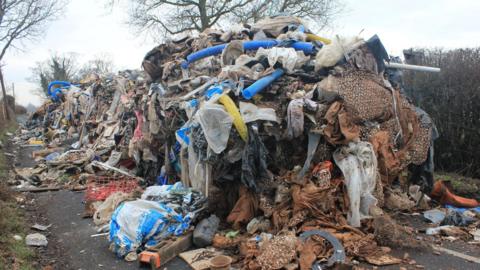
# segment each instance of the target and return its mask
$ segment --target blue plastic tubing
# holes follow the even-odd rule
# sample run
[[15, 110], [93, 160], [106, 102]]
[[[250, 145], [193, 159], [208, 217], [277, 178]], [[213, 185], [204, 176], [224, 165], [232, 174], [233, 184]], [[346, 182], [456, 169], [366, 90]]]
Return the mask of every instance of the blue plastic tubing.
[[[204, 58], [215, 55], [221, 54], [223, 50], [228, 44], [221, 44], [206, 48], [193, 53], [187, 56], [186, 61], [182, 63], [182, 68], [186, 69], [189, 64]], [[281, 41], [273, 40], [259, 40], [255, 41], [247, 41], [243, 42], [243, 46], [245, 51], [252, 50], [257, 50], [260, 48], [270, 48], [278, 45]], [[314, 47], [312, 43], [308, 42], [293, 42], [292, 47], [296, 50], [302, 50], [306, 54], [312, 54], [314, 51]]]
[[[51, 91], [51, 89], [53, 86], [60, 85], [60, 87], [67, 87], [71, 86], [71, 83], [66, 81], [53, 81], [49, 83], [48, 88], [48, 93], [52, 98], [56, 98], [55, 97]], [[55, 94], [58, 92], [54, 92]]]
[[273, 73], [258, 80], [254, 83], [242, 91], [242, 94], [244, 98], [248, 100], [250, 99], [259, 92], [268, 86], [274, 81], [281, 77], [284, 73], [283, 69], [276, 69]]

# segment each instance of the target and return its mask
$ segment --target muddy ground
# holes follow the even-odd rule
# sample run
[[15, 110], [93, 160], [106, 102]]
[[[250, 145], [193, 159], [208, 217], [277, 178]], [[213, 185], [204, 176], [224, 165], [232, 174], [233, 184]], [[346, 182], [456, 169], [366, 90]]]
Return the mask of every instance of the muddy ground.
[[[36, 248], [38, 259], [35, 268], [48, 270], [57, 269], [82, 269], [86, 270], [95, 269], [138, 269], [138, 263], [129, 263], [117, 258], [108, 249], [108, 243], [107, 236], [90, 237], [97, 233], [91, 219], [82, 218], [84, 209], [83, 198], [83, 192], [77, 192], [65, 190], [50, 192], [26, 194], [25, 206], [27, 211], [30, 224], [38, 223], [44, 225], [53, 224], [44, 234], [48, 237], [49, 245], [45, 248]], [[480, 264], [472, 262], [467, 259], [427, 249], [415, 250], [392, 247], [392, 255], [400, 258], [409, 257], [402, 264], [385, 267], [379, 267], [378, 269], [412, 269], [460, 269], [480, 269]], [[399, 224], [411, 226], [416, 229], [415, 237], [428, 245], [436, 243], [444, 247], [480, 259], [480, 247], [459, 240], [452, 242], [438, 240], [421, 232], [428, 225], [420, 216], [397, 212], [392, 214]], [[34, 165], [30, 154], [33, 148], [19, 148], [17, 152], [17, 167], [29, 167]], [[176, 259], [166, 265], [161, 269], [190, 269], [187, 264], [177, 257]], [[377, 269], [374, 266], [362, 264], [358, 265], [364, 269]]]

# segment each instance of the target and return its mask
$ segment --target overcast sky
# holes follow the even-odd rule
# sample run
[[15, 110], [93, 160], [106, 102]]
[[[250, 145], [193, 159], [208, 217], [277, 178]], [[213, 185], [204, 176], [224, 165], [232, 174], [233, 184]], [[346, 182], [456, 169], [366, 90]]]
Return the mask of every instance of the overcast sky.
[[[87, 61], [95, 55], [107, 53], [111, 56], [117, 69], [140, 68], [141, 61], [145, 53], [157, 44], [135, 33], [125, 25], [126, 18], [125, 9], [115, 9], [111, 12], [106, 11], [101, 0], [71, 0], [66, 12], [62, 18], [50, 24], [43, 39], [35, 43], [27, 43], [23, 52], [10, 51], [4, 61], [5, 78], [8, 85], [15, 84], [15, 92], [18, 102], [24, 105], [31, 103], [35, 105], [41, 104], [39, 97], [31, 94], [35, 86], [26, 79], [32, 75], [30, 69], [36, 62], [46, 60], [51, 52], [64, 53], [77, 53], [80, 62]], [[366, 39], [377, 33], [390, 54], [400, 55], [403, 48], [418, 47], [441, 47], [448, 48], [480, 46], [480, 1], [476, 0], [389, 0], [365, 0], [361, 1], [347, 0], [346, 11], [336, 20], [334, 29], [327, 34], [354, 35], [363, 30], [362, 35]]]

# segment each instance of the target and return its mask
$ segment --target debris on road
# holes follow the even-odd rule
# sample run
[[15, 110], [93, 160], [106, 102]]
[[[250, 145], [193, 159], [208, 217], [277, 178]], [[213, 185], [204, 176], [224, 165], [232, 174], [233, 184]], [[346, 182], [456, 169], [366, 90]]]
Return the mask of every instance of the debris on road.
[[45, 231], [52, 226], [52, 224], [46, 225], [42, 225], [35, 223], [35, 224], [31, 226], [31, 228], [39, 231]]
[[48, 241], [45, 235], [38, 233], [34, 233], [32, 234], [28, 234], [25, 239], [26, 243], [26, 245], [31, 246], [39, 247], [43, 247], [48, 245]]

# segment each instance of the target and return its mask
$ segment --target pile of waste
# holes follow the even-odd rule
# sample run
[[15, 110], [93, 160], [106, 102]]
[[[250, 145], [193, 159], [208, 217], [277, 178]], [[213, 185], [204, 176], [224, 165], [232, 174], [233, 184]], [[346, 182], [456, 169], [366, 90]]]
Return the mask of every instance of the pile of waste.
[[[43, 187], [61, 186], [87, 189], [88, 195], [102, 188], [102, 199], [88, 205], [97, 224], [110, 230], [111, 249], [120, 257], [135, 258], [140, 251], [157, 246], [163, 240], [179, 236], [193, 230], [193, 242], [206, 255], [228, 255], [238, 267], [245, 269], [309, 269], [314, 265], [324, 267], [361, 261], [378, 265], [396, 263], [386, 246], [421, 246], [408, 229], [395, 223], [384, 210], [404, 210], [426, 204], [433, 185], [433, 141], [439, 135], [427, 113], [413, 105], [403, 92], [401, 69], [392, 67], [409, 67], [390, 58], [377, 35], [365, 41], [360, 37], [325, 39], [310, 32], [298, 18], [285, 16], [265, 19], [253, 25], [227, 31], [208, 29], [197, 36], [167, 41], [148, 52], [142, 63], [144, 71], [124, 71], [114, 75], [98, 75], [87, 78], [78, 84], [52, 84], [52, 99], [31, 116], [26, 129], [16, 137], [20, 143], [47, 147], [33, 153], [40, 162], [24, 179], [37, 180], [23, 183]], [[108, 184], [124, 177], [137, 182], [133, 188]], [[407, 193], [402, 188], [411, 184], [417, 185]], [[112, 179], [101, 184], [93, 178]]]

